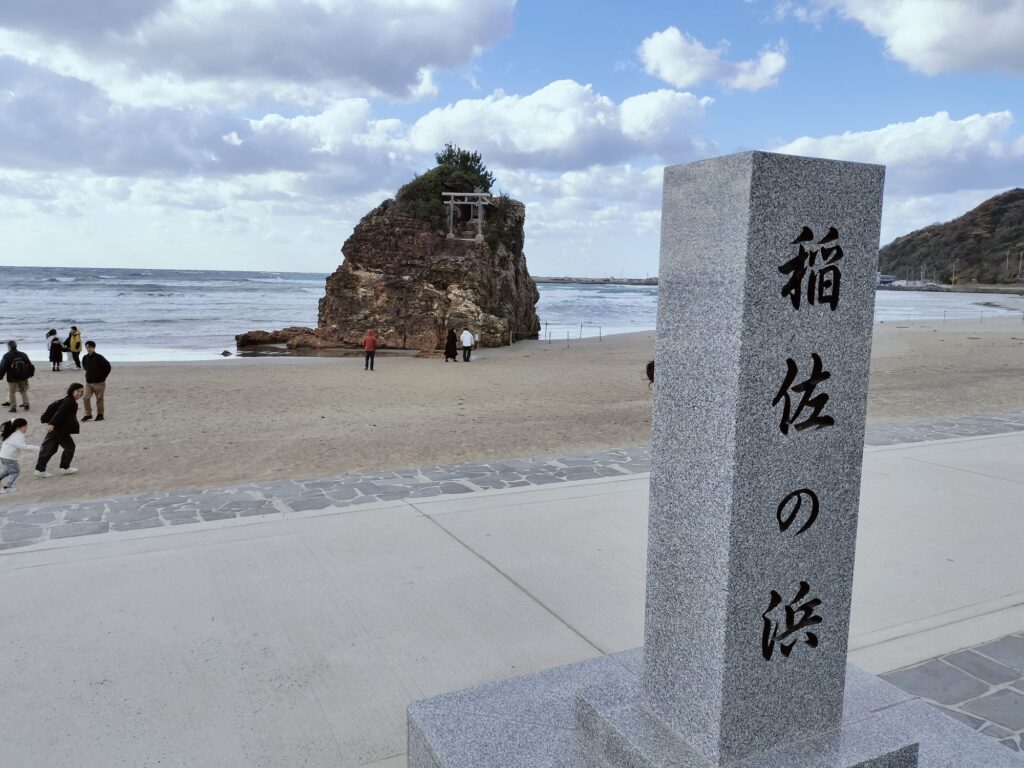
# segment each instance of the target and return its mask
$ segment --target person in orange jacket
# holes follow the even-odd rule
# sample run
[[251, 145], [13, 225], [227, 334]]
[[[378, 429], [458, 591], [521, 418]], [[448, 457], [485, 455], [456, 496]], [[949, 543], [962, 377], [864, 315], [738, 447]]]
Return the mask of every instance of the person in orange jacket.
[[365, 359], [364, 370], [373, 371], [375, 354], [378, 344], [378, 340], [373, 329], [369, 328], [363, 339], [363, 346], [365, 354]]

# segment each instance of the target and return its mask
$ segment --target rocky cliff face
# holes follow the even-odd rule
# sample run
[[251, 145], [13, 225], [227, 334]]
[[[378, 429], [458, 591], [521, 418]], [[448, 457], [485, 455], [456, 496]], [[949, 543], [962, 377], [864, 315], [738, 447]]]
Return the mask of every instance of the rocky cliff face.
[[[434, 225], [404, 213], [392, 199], [365, 215], [342, 248], [344, 263], [326, 280], [326, 292], [319, 305], [318, 329], [295, 329], [286, 340], [289, 347], [359, 346], [367, 328], [374, 328], [383, 348], [430, 350], [443, 347], [448, 328], [471, 328], [482, 346], [496, 346], [538, 336], [540, 324], [534, 308], [540, 295], [527, 269], [522, 249], [526, 206], [516, 201], [505, 200], [499, 205], [488, 209], [487, 240], [450, 239]], [[258, 343], [256, 332], [236, 337], [240, 347]]]

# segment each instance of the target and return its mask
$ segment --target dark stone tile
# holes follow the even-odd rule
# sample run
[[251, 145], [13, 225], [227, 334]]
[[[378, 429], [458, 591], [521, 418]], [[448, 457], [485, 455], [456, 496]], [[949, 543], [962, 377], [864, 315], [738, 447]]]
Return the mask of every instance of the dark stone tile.
[[1024, 730], [1024, 695], [1012, 689], [1003, 689], [962, 704], [964, 710], [1014, 731]]
[[975, 651], [1016, 670], [1024, 675], [1024, 638], [1011, 635], [999, 640], [973, 649]]
[[966, 650], [942, 657], [945, 661], [963, 670], [985, 682], [992, 684], [1000, 684], [1015, 680], [1020, 676], [1020, 672], [972, 651]]
[[56, 516], [53, 512], [45, 511], [20, 511], [8, 516], [11, 521], [33, 525], [47, 525], [56, 521]]
[[63, 523], [53, 526], [48, 533], [51, 539], [57, 539], [104, 533], [109, 532], [109, 523], [105, 522], [73, 522]]
[[433, 497], [441, 495], [441, 491], [439, 487], [427, 487], [414, 491], [410, 496], [410, 498], [424, 498]]
[[584, 471], [582, 472], [576, 472], [569, 474], [565, 479], [569, 481], [574, 481], [594, 479], [599, 479], [604, 476], [594, 471]]
[[290, 509], [296, 512], [316, 510], [320, 510], [332, 506], [332, 500], [322, 496], [305, 499], [291, 499], [284, 502]]
[[159, 527], [163, 527], [163, 523], [158, 517], [150, 517], [150, 518], [139, 520], [130, 520], [111, 524], [109, 529], [117, 531], [123, 531], [152, 528]]
[[401, 490], [394, 490], [379, 494], [378, 499], [382, 501], [392, 501], [406, 498], [412, 494], [412, 490], [403, 489]]
[[955, 719], [963, 723], [974, 730], [978, 730], [985, 725], [985, 721], [979, 718], [935, 704], [931, 704], [934, 708]]
[[268, 502], [266, 505], [258, 508], [246, 509], [239, 512], [239, 517], [246, 517], [262, 515], [280, 514], [279, 511], [272, 503]]
[[[529, 475], [524, 478], [526, 482], [531, 485], [541, 485], [564, 482], [559, 478], [548, 475]], [[513, 487], [512, 483], [509, 487]]]
[[1011, 738], [1015, 735], [1007, 729], [997, 725], [990, 724], [981, 729], [981, 733], [996, 739], [1002, 739]]
[[228, 519], [234, 519], [236, 516], [234, 510], [223, 510], [205, 509], [200, 511], [200, 515], [204, 521], [208, 521]]
[[999, 742], [1008, 748], [1014, 752], [1020, 752], [1022, 751], [1015, 739], [1005, 739]]
[[106, 511], [105, 507], [89, 507], [91, 508], [70, 509], [65, 512], [64, 519], [65, 522], [94, 522], [101, 521], [104, 517]]
[[440, 489], [441, 493], [446, 495], [457, 494], [470, 493], [471, 489], [459, 483], [453, 482], [442, 482], [440, 485]]
[[911, 694], [924, 697], [943, 704], [957, 704], [981, 695], [988, 690], [988, 686], [964, 672], [937, 659], [916, 666], [882, 675], [883, 679]]
[[9, 523], [0, 530], [0, 537], [5, 543], [34, 541], [42, 536], [43, 529], [41, 526], [22, 523]]

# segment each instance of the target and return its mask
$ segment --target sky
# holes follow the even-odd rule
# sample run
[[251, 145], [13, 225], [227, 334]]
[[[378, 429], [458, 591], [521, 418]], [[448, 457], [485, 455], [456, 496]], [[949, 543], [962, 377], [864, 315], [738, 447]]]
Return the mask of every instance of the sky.
[[562, 0], [0, 0], [0, 264], [329, 272], [341, 262], [340, 248], [359, 218], [433, 163], [433, 154], [450, 141], [481, 153], [502, 191], [527, 203], [526, 256], [532, 275], [641, 276], [657, 273], [662, 169], [667, 165], [751, 149], [887, 164], [882, 243], [921, 226], [955, 217], [992, 195], [1024, 182], [1024, 0], [686, 0], [633, 2]]

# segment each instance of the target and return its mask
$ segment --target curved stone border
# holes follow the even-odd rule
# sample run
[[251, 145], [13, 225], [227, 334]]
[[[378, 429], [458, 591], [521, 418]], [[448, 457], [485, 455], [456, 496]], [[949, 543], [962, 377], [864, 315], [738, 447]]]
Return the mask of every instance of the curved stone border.
[[[12, 549], [55, 539], [252, 516], [348, 507], [369, 503], [469, 493], [485, 490], [538, 486], [568, 481], [632, 475], [650, 471], [650, 450], [645, 446], [559, 456], [440, 465], [322, 479], [273, 481], [226, 488], [147, 493], [81, 502], [52, 502], [0, 509], [0, 550]], [[865, 441], [866, 445], [889, 445], [961, 437], [1024, 431], [1024, 411], [996, 415], [904, 424], [868, 426]]]

